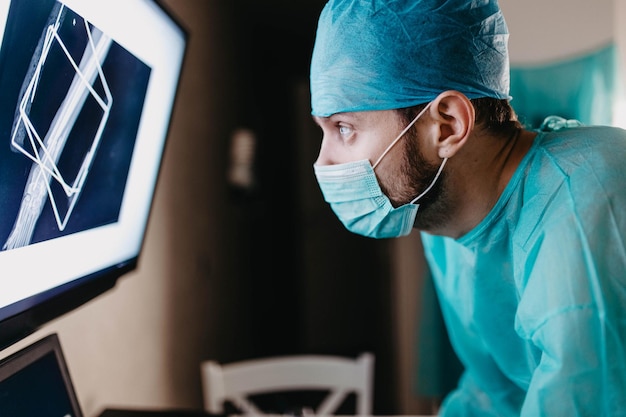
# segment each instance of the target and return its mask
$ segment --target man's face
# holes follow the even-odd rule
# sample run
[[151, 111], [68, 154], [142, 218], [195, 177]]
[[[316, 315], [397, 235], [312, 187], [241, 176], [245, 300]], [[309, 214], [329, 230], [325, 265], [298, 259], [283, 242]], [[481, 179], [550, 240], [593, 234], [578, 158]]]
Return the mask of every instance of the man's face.
[[[405, 120], [398, 111], [388, 110], [346, 113], [339, 113], [326, 118], [315, 117], [316, 122], [323, 130], [323, 139], [316, 165], [333, 165], [367, 159], [374, 166], [380, 187], [395, 207], [408, 203], [424, 191], [434, 179], [439, 166], [428, 162], [420, 150], [419, 134], [420, 120], [402, 137], [376, 165], [384, 151], [410, 122]], [[416, 227], [427, 230], [445, 220], [442, 216], [445, 212], [444, 190], [445, 176], [441, 177], [430, 192], [419, 201], [420, 206], [415, 223]]]

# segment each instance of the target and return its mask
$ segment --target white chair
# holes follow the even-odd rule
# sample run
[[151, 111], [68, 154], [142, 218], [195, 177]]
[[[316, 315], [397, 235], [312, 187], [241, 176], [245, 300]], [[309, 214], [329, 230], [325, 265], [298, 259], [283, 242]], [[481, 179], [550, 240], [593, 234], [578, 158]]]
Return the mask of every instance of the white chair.
[[312, 412], [318, 415], [333, 415], [351, 393], [356, 395], [355, 411], [357, 415], [372, 415], [374, 354], [364, 353], [356, 358], [352, 358], [328, 355], [300, 355], [272, 357], [236, 362], [223, 365], [211, 360], [202, 362], [201, 367], [202, 385], [205, 411], [216, 414], [223, 414], [225, 402], [229, 402], [245, 414], [263, 414], [260, 408], [250, 399], [250, 395], [295, 391], [319, 390], [328, 391], [328, 395], [323, 400]]

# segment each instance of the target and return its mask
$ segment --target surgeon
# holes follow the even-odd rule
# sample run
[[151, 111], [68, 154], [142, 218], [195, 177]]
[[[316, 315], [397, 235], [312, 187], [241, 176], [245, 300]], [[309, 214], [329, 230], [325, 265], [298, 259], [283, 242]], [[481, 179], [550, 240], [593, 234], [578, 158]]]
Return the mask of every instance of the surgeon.
[[324, 134], [314, 171], [324, 199], [349, 231], [374, 238], [397, 238], [419, 230], [453, 347], [465, 368], [457, 388], [446, 397], [439, 412], [443, 416], [565, 416], [626, 416], [626, 132], [618, 128], [582, 126], [578, 122], [551, 117], [537, 130], [524, 130], [509, 102], [508, 28], [496, 0], [331, 0], [326, 4], [319, 19], [310, 72], [312, 115]]

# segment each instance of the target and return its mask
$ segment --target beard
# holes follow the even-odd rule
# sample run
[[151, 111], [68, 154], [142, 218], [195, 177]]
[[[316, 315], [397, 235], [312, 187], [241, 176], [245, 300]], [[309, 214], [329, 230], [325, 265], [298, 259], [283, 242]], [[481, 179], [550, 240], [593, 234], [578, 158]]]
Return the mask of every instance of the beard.
[[[426, 190], [435, 178], [441, 165], [434, 165], [428, 162], [421, 153], [416, 136], [412, 128], [406, 135], [403, 145], [404, 157], [398, 171], [398, 178], [394, 178], [387, 186], [380, 184], [382, 190], [388, 197], [394, 207], [398, 207], [409, 203]], [[430, 190], [416, 202], [419, 206], [413, 228], [426, 231], [435, 230], [446, 224], [450, 217], [451, 205], [446, 186], [446, 173], [444, 169]]]

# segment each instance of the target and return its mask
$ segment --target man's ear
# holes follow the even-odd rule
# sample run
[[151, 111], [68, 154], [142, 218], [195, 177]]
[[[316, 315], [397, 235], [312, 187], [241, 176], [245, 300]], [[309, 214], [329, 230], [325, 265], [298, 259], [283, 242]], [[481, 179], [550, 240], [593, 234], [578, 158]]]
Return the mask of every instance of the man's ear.
[[465, 144], [473, 129], [475, 120], [475, 111], [473, 106], [469, 99], [463, 94], [457, 91], [451, 90], [441, 93], [431, 104], [429, 110], [430, 116], [435, 124], [436, 131], [434, 136], [439, 138], [436, 144], [438, 151], [439, 158], [448, 158], [453, 156]]

